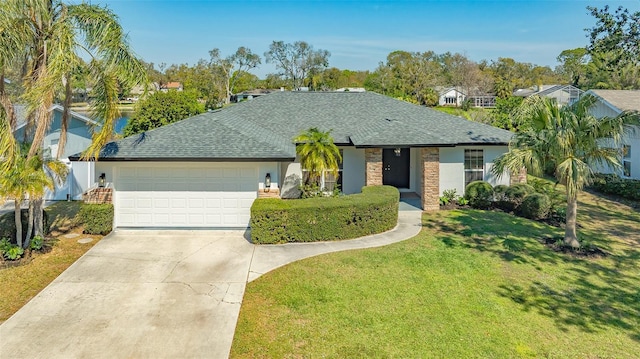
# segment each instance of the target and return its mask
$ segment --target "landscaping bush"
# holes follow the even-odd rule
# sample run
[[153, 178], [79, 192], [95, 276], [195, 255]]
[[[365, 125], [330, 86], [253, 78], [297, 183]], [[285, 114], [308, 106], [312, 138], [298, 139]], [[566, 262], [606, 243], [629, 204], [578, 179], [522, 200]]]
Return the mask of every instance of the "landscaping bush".
[[482, 181], [475, 181], [470, 183], [469, 183], [465, 189], [465, 198], [469, 201], [469, 205], [474, 208], [481, 209], [486, 209], [490, 208], [493, 200], [494, 194], [492, 186], [488, 182]]
[[640, 180], [628, 179], [622, 178], [615, 174], [597, 174], [591, 186], [594, 189], [599, 192], [606, 194], [610, 194], [633, 200], [640, 200]]
[[[12, 211], [1, 216], [0, 217], [0, 238], [9, 238], [13, 244], [16, 244], [16, 236], [15, 217], [15, 213]], [[27, 225], [28, 221], [28, 209], [21, 209], [22, 233], [22, 237], [25, 238], [28, 229]], [[49, 220], [49, 216], [45, 208], [43, 212], [43, 230], [45, 235], [49, 233], [50, 225]]]
[[114, 214], [114, 208], [112, 204], [83, 204], [78, 213], [78, 220], [83, 226], [83, 232], [89, 234], [97, 234], [104, 235], [110, 233], [112, 230]]
[[443, 191], [443, 195], [439, 198], [440, 204], [440, 205], [445, 206], [449, 204], [449, 203], [453, 203], [457, 201], [459, 196], [458, 195], [456, 189], [449, 189]]
[[397, 225], [398, 213], [399, 192], [396, 188], [389, 186], [371, 186], [362, 188], [362, 193], [337, 197], [286, 200], [269, 198], [255, 200], [251, 208], [251, 235], [253, 243], [262, 244], [267, 244], [293, 242], [306, 242], [348, 239], [383, 232], [393, 228]]
[[506, 200], [502, 203], [500, 208], [507, 211], [516, 211], [523, 201], [524, 201], [525, 197], [531, 194], [536, 193], [535, 188], [530, 185], [522, 183], [518, 183], [511, 186], [505, 191]]
[[494, 203], [496, 207], [503, 209], [508, 201], [506, 194], [506, 192], [509, 188], [509, 186], [505, 185], [498, 185], [494, 187]]
[[518, 213], [523, 217], [535, 220], [537, 220], [545, 218], [549, 215], [551, 207], [551, 202], [549, 198], [546, 194], [538, 193], [534, 193], [525, 197], [518, 209]]

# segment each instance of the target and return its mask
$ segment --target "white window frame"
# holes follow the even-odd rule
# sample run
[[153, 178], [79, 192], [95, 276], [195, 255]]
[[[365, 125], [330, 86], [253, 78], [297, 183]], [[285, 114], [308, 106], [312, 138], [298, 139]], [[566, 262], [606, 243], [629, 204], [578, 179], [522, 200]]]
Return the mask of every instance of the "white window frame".
[[[464, 160], [463, 164], [464, 168], [464, 179], [463, 177], [464, 185], [464, 189], [470, 183], [477, 180], [484, 180], [485, 168], [484, 153], [484, 149], [464, 149]], [[476, 156], [473, 157], [475, 162], [476, 166], [471, 165], [467, 167], [467, 162], [468, 154], [473, 153], [475, 154], [480, 153], [480, 157]], [[480, 179], [475, 179], [467, 183], [467, 173], [480, 174]], [[478, 158], [480, 158], [481, 168], [476, 168], [478, 163]]]

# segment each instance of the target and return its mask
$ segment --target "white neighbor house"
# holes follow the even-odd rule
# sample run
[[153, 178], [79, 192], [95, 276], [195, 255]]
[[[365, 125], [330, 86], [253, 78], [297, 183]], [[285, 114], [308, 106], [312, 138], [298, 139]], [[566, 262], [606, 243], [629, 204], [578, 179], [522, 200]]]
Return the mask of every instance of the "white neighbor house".
[[300, 132], [315, 127], [322, 131], [330, 130], [335, 144], [342, 150], [343, 158], [339, 177], [325, 176], [324, 184], [328, 187], [338, 184], [345, 194], [359, 193], [364, 186], [385, 184], [395, 186], [402, 192], [415, 192], [421, 199], [423, 210], [439, 209], [439, 197], [444, 190], [453, 189], [463, 195], [465, 185], [474, 180], [484, 179], [493, 185], [510, 183], [509, 174], [497, 178], [490, 173], [494, 158], [508, 151], [508, 143], [512, 136], [510, 132], [370, 92], [282, 92], [278, 91], [237, 105], [199, 115], [165, 126], [107, 144], [95, 164], [96, 176], [104, 175], [112, 195], [115, 211], [115, 227], [163, 227], [167, 228], [192, 227], [247, 227], [250, 219], [250, 208], [255, 198], [279, 196], [293, 179], [303, 175], [293, 140]]
[[[615, 117], [625, 111], [635, 111], [640, 112], [640, 90], [589, 90], [584, 94], [590, 94], [596, 97], [596, 103], [590, 112], [597, 118], [608, 117]], [[621, 162], [623, 166], [622, 171], [618, 174], [625, 178], [640, 179], [640, 128], [637, 128], [635, 134], [624, 138], [624, 144], [621, 150], [622, 156]], [[610, 169], [606, 169], [601, 172], [608, 173], [614, 172]]]

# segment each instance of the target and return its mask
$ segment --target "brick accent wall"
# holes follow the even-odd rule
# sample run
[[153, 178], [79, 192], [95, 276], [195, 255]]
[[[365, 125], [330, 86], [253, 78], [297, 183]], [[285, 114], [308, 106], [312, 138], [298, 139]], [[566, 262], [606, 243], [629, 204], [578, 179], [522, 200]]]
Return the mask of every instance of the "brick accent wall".
[[88, 192], [83, 194], [83, 199], [84, 203], [91, 204], [99, 204], [112, 203], [112, 199], [113, 193], [112, 188], [100, 187], [92, 190]]
[[383, 185], [383, 181], [382, 154], [383, 152], [381, 148], [366, 148], [365, 151], [366, 172], [365, 177], [365, 186]]
[[526, 168], [523, 167], [518, 173], [513, 172], [510, 176], [510, 185], [516, 184], [519, 183], [527, 183], [527, 172]]
[[258, 198], [280, 198], [280, 190], [276, 188], [272, 188], [267, 191], [263, 189], [258, 190]]
[[440, 171], [439, 164], [439, 148], [421, 148], [422, 168], [422, 182], [421, 197], [423, 210], [428, 211], [435, 210], [439, 210], [439, 177]]

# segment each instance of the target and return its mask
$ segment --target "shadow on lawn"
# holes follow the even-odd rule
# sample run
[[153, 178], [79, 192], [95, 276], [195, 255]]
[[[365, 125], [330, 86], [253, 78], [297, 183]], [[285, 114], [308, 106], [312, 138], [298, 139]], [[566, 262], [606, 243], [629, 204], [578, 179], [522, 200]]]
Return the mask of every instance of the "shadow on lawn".
[[[640, 341], [640, 287], [638, 279], [639, 272], [640, 250], [615, 240], [612, 236], [636, 237], [638, 230], [630, 225], [610, 226], [595, 232], [595, 229], [581, 229], [582, 236], [601, 248], [614, 248], [608, 257], [600, 259], [586, 259], [555, 252], [535, 240], [547, 236], [562, 236], [562, 230], [498, 212], [461, 211], [446, 218], [428, 218], [423, 225], [441, 232], [439, 238], [446, 246], [469, 248], [497, 256], [505, 261], [531, 266], [539, 271], [550, 272], [544, 267], [557, 266], [563, 269], [555, 276], [563, 283], [557, 286], [539, 281], [531, 281], [524, 285], [520, 282], [499, 285], [498, 294], [520, 304], [525, 311], [535, 311], [551, 318], [562, 331], [571, 327], [577, 327], [586, 332], [594, 332], [607, 328], [617, 328], [625, 331], [633, 340]], [[603, 221], [624, 220], [634, 220], [632, 216], [610, 213]], [[586, 209], [595, 211], [598, 206], [583, 205]], [[460, 234], [446, 236], [446, 232]]]

